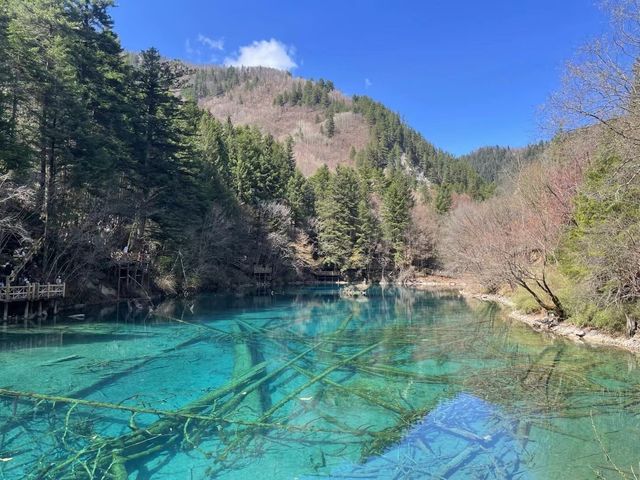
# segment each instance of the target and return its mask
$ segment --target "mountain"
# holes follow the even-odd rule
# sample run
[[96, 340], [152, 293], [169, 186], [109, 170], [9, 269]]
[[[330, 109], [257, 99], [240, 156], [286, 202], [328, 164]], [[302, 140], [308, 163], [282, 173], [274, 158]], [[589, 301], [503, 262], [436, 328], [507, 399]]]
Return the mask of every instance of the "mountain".
[[[193, 77], [188, 88], [200, 106], [220, 120], [230, 119], [233, 124], [252, 125], [282, 141], [290, 137], [294, 139], [294, 153], [298, 167], [306, 175], [310, 175], [325, 163], [333, 170], [338, 164], [353, 163], [350, 153], [352, 148], [363, 151], [369, 141], [369, 128], [362, 116], [351, 111], [352, 99], [333, 89], [327, 94], [326, 103], [291, 105], [279, 105], [274, 101], [279, 94], [304, 88], [306, 81], [279, 70], [261, 67], [229, 68], [209, 66], [195, 68]], [[330, 138], [322, 132], [329, 112], [334, 112], [335, 134]]]
[[490, 146], [478, 148], [470, 153], [462, 156], [460, 159], [469, 163], [480, 175], [485, 180], [491, 182], [496, 182], [500, 180], [502, 176], [510, 171], [518, 169], [530, 163], [540, 156], [547, 146], [546, 142], [538, 142], [540, 143], [531, 144], [521, 148], [516, 148], [497, 146]]
[[305, 176], [309, 176], [325, 163], [333, 171], [337, 165], [354, 165], [359, 161], [378, 167], [399, 167], [421, 180], [438, 185], [449, 184], [453, 191], [470, 194], [478, 198], [486, 196], [487, 184], [467, 161], [457, 159], [452, 155], [436, 147], [411, 128], [396, 114], [380, 103], [365, 96], [348, 96], [336, 90], [331, 81], [322, 79], [316, 81], [293, 77], [290, 73], [263, 67], [231, 67], [191, 65], [192, 73], [183, 91], [183, 95], [194, 100], [217, 119], [239, 125], [251, 125], [281, 141], [293, 139], [293, 151], [297, 166]]

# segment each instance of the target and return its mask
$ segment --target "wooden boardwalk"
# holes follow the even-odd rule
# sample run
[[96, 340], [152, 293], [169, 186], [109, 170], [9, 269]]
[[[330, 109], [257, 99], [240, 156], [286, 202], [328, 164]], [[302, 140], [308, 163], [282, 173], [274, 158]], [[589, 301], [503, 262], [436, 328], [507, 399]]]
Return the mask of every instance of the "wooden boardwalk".
[[38, 302], [38, 314], [42, 315], [42, 303], [50, 300], [54, 300], [54, 314], [57, 310], [57, 299], [65, 297], [66, 291], [66, 283], [56, 284], [46, 284], [32, 283], [34, 284], [17, 286], [11, 285], [0, 287], [0, 303], [4, 303], [3, 314], [3, 321], [6, 322], [8, 318], [9, 308], [10, 303], [24, 302], [25, 306], [25, 318], [29, 317], [29, 307], [32, 302]]
[[30, 285], [18, 286], [8, 286], [0, 287], [0, 302], [13, 302], [32, 301], [47, 300], [57, 298], [63, 298], [65, 295], [66, 286], [64, 283], [60, 284], [41, 284], [35, 283]]
[[113, 251], [111, 255], [114, 277], [117, 283], [117, 298], [126, 297], [131, 296], [131, 289], [140, 289], [149, 297], [150, 283], [151, 258], [150, 254], [142, 252], [131, 252]]
[[267, 265], [257, 264], [253, 266], [253, 276], [259, 286], [265, 287], [270, 284], [271, 284], [273, 276], [273, 270], [271, 266]]
[[335, 270], [316, 270], [312, 272], [312, 273], [317, 281], [330, 283], [333, 282], [337, 282], [341, 280], [342, 276], [340, 272]]

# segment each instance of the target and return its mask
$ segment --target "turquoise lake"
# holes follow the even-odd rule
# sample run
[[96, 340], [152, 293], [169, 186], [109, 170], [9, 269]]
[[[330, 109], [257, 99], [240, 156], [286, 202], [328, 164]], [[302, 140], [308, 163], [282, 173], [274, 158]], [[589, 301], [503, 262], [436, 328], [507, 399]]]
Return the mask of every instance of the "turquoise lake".
[[204, 296], [161, 304], [151, 315], [131, 312], [125, 307], [86, 312], [85, 320], [63, 318], [37, 328], [5, 327], [0, 333], [0, 479], [34, 479], [330, 479], [633, 479], [640, 475], [640, 370], [637, 356], [620, 351], [594, 348], [537, 333], [511, 320], [494, 304], [468, 301], [454, 293], [436, 293], [394, 288], [372, 289], [366, 299], [341, 299], [337, 287], [307, 287], [254, 295]]

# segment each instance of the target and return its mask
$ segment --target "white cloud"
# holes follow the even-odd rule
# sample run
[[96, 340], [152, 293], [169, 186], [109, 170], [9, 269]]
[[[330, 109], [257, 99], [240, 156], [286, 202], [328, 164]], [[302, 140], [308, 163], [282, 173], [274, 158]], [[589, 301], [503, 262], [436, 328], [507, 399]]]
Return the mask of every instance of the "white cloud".
[[249, 45], [240, 47], [238, 54], [234, 57], [227, 57], [224, 63], [229, 66], [260, 66], [269, 67], [281, 70], [292, 70], [298, 66], [292, 58], [295, 53], [295, 49], [273, 38], [270, 40], [255, 41]]
[[365, 78], [364, 82], [365, 88], [366, 89], [370, 88], [373, 84], [370, 80], [369, 78]]
[[191, 45], [190, 39], [187, 38], [185, 41], [185, 49], [186, 53], [190, 56], [194, 54], [195, 52], [195, 51]]
[[199, 33], [196, 38], [186, 38], [184, 46], [186, 57], [190, 60], [199, 63], [207, 62], [210, 63], [214, 63], [219, 61], [218, 52], [223, 51], [224, 49], [224, 39], [215, 39]]
[[212, 50], [218, 50], [220, 51], [224, 50], [224, 39], [214, 39], [199, 33], [198, 38], [198, 42]]

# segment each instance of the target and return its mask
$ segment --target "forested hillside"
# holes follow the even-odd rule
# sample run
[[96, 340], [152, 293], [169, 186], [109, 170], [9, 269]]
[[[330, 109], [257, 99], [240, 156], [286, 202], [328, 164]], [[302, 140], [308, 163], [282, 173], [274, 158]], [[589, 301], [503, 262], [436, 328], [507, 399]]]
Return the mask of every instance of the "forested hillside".
[[[310, 175], [325, 164], [333, 169], [339, 164], [353, 164], [350, 155], [351, 149], [361, 150], [367, 145], [369, 137], [367, 125], [358, 117], [344, 108], [351, 101], [331, 87], [326, 89], [322, 105], [305, 98], [305, 103], [281, 104], [277, 102], [278, 97], [294, 90], [302, 92], [304, 86], [313, 84], [302, 79], [294, 79], [290, 74], [278, 70], [259, 67], [236, 68], [232, 67], [199, 66], [194, 68], [192, 78], [184, 90], [184, 96], [197, 100], [199, 105], [223, 122], [228, 118], [235, 124], [254, 126], [283, 142], [290, 136], [294, 141], [294, 151], [297, 165], [306, 176]], [[328, 119], [329, 113], [333, 114], [334, 131], [329, 135], [322, 130]]]
[[297, 165], [305, 175], [311, 175], [324, 164], [333, 169], [338, 165], [366, 164], [383, 169], [387, 167], [405, 170], [409, 174], [459, 193], [467, 193], [476, 198], [482, 198], [490, 194], [491, 188], [465, 160], [460, 161], [450, 154], [437, 148], [404, 123], [398, 115], [372, 99], [362, 96], [347, 97], [338, 91], [330, 80], [306, 80], [292, 77], [289, 73], [260, 67], [237, 68], [209, 67], [194, 67], [192, 76], [183, 93], [186, 97], [196, 99], [200, 105], [221, 120], [229, 119], [234, 123], [253, 125], [283, 141], [291, 137]]
[[[638, 107], [638, 59], [640, 55], [640, 10], [636, 2], [612, 2], [609, 10], [612, 26], [611, 34], [587, 46], [568, 68], [563, 88], [551, 98], [549, 114], [560, 132], [547, 146], [537, 146], [522, 153], [525, 165], [513, 171], [498, 195], [488, 201], [468, 203], [453, 211], [444, 223], [440, 250], [449, 268], [455, 271], [471, 273], [488, 291], [504, 293], [512, 297], [523, 311], [551, 311], [557, 319], [570, 319], [575, 323], [613, 330], [626, 330], [629, 335], [636, 333], [640, 311], [640, 165], [638, 157], [640, 114]], [[487, 179], [496, 178], [495, 158], [502, 163], [513, 153], [508, 150], [490, 148], [466, 157]], [[534, 160], [525, 161], [530, 152]]]
[[585, 49], [584, 57], [569, 67], [563, 88], [550, 102], [557, 133], [552, 140], [522, 148], [484, 147], [459, 159], [436, 147], [385, 106], [366, 96], [345, 96], [328, 79], [307, 80], [273, 69], [189, 65], [164, 58], [156, 49], [123, 53], [110, 16], [111, 2], [102, 0], [61, 2], [9, 0], [0, 5], [0, 267], [8, 281], [68, 282], [74, 295], [95, 298], [110, 294], [112, 260], [123, 253], [151, 259], [152, 289], [170, 293], [217, 289], [252, 283], [255, 266], [271, 267], [276, 281], [308, 280], [315, 271], [339, 271], [344, 278], [405, 280], [434, 267], [472, 275], [489, 291], [509, 293], [523, 309], [552, 311], [557, 318], [634, 332], [640, 306], [639, 199], [637, 69], [640, 12], [635, 4], [623, 2], [611, 11], [613, 34]]
[[538, 159], [544, 151], [546, 146], [544, 141], [521, 148], [515, 148], [496, 146], [482, 147], [460, 158], [461, 160], [466, 162], [473, 167], [484, 180], [488, 182], [500, 182], [506, 176], [514, 173], [521, 169], [528, 164]]
[[156, 49], [125, 54], [113, 29], [109, 1], [31, 2], [9, 0], [0, 7], [0, 145], [1, 197], [0, 264], [13, 281], [50, 282], [59, 277], [72, 286], [74, 295], [100, 295], [109, 291], [111, 260], [122, 251], [151, 258], [154, 287], [169, 292], [223, 288], [251, 281], [254, 265], [270, 265], [278, 281], [306, 279], [314, 269], [337, 269], [350, 278], [410, 275], [414, 268], [434, 264], [434, 234], [439, 216], [459, 202], [488, 198], [493, 188], [468, 164], [434, 147], [384, 106], [366, 97], [345, 98], [329, 81], [302, 80], [272, 69], [195, 67], [164, 59]]

